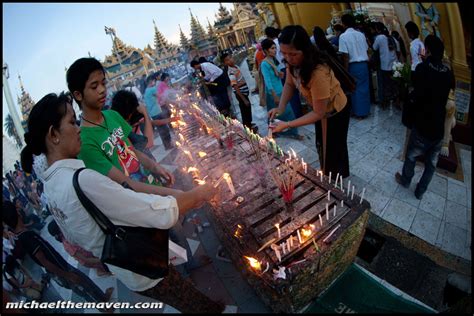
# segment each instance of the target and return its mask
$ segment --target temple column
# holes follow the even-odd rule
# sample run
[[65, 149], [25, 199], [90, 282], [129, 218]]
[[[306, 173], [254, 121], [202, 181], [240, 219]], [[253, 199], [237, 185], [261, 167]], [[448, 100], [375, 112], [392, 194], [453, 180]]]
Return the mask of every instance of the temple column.
[[469, 82], [471, 81], [471, 73], [466, 62], [466, 55], [464, 37], [464, 33], [462, 27], [461, 18], [459, 10], [457, 3], [447, 3], [446, 5], [451, 36], [453, 57], [452, 55], [452, 64], [456, 77]]
[[298, 25], [302, 25], [301, 18], [299, 14], [297, 3], [291, 2], [290, 1], [287, 5], [290, 13], [291, 14], [290, 19], [291, 22], [292, 20], [292, 23]]

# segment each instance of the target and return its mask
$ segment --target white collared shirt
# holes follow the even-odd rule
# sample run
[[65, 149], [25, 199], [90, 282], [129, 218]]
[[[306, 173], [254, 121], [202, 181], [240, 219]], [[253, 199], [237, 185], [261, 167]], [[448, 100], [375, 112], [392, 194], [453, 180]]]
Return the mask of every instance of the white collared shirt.
[[373, 46], [373, 49], [377, 51], [378, 49], [380, 56], [380, 66], [381, 70], [386, 71], [391, 71], [394, 62], [398, 61], [396, 54], [396, 47], [394, 50], [390, 50], [388, 44], [388, 39], [384, 34], [380, 34], [376, 36]]
[[415, 71], [417, 65], [422, 62], [421, 56], [424, 56], [425, 52], [425, 48], [423, 43], [418, 37], [410, 42], [410, 46], [411, 64], [411, 71]]
[[348, 28], [344, 33], [340, 35], [339, 40], [339, 52], [345, 53], [349, 55], [349, 63], [355, 62], [359, 62], [368, 61], [368, 53], [367, 55], [368, 45], [365, 36], [362, 32], [357, 31], [352, 28]]
[[200, 64], [201, 66], [201, 68], [205, 75], [204, 78], [206, 80], [212, 82], [220, 76], [223, 72], [223, 70], [217, 66], [209, 62], [205, 62]]
[[[91, 169], [86, 169], [79, 174], [79, 184], [85, 195], [116, 225], [150, 227], [165, 229], [171, 228], [177, 221], [179, 214], [176, 198], [169, 196], [162, 196], [137, 192], [123, 187], [109, 178]], [[105, 240], [105, 235], [97, 224], [82, 205], [76, 194], [72, 182], [73, 175], [76, 170], [85, 166], [82, 160], [72, 159], [64, 159], [54, 163], [44, 172], [44, 191], [48, 196], [49, 207], [55, 220], [69, 242], [76, 244], [93, 253], [96, 257], [100, 258]], [[107, 264], [108, 268], [132, 291], [143, 291], [153, 287], [163, 279], [152, 279], [112, 265]]]

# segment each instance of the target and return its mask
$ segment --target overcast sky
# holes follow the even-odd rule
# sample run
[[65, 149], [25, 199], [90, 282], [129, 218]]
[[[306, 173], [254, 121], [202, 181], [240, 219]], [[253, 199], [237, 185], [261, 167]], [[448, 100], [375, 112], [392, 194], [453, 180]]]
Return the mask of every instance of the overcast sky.
[[[21, 91], [18, 77], [20, 73], [26, 91], [29, 92], [35, 102], [50, 92], [56, 93], [67, 89], [65, 78], [65, 69], [77, 59], [88, 56], [88, 52], [94, 57], [104, 61], [105, 56], [111, 54], [112, 44], [110, 36], [105, 34], [103, 26], [114, 27], [117, 35], [125, 44], [142, 49], [149, 43], [153, 48], [154, 36], [153, 18], [159, 30], [169, 42], [179, 44], [179, 23], [186, 37], [190, 38], [190, 10], [207, 31], [207, 17], [213, 25], [220, 3], [213, 3], [69, 3], [3, 3], [3, 62], [8, 64], [10, 76], [8, 81], [15, 104]], [[2, 126], [9, 111], [3, 93], [3, 115]], [[222, 3], [229, 11], [234, 8], [232, 3]]]

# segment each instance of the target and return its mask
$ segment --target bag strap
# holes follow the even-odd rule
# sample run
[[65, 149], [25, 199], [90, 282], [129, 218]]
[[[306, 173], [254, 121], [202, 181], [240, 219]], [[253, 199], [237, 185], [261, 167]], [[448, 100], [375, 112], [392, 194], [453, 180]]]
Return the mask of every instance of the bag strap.
[[86, 168], [81, 168], [76, 170], [73, 176], [73, 185], [77, 195], [81, 203], [90, 215], [96, 222], [104, 233], [105, 234], [115, 234], [117, 229], [113, 223], [102, 213], [84, 193], [80, 187], [78, 180], [78, 176], [81, 171]]

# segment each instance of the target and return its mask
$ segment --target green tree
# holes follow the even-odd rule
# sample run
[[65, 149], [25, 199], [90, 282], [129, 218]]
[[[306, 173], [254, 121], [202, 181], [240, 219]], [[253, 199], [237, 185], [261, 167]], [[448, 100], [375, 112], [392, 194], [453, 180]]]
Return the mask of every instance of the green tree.
[[5, 119], [5, 121], [4, 125], [6, 129], [8, 136], [12, 137], [14, 140], [18, 148], [20, 148], [22, 147], [22, 143], [19, 135], [14, 123], [12, 116], [9, 114], [8, 114]]

